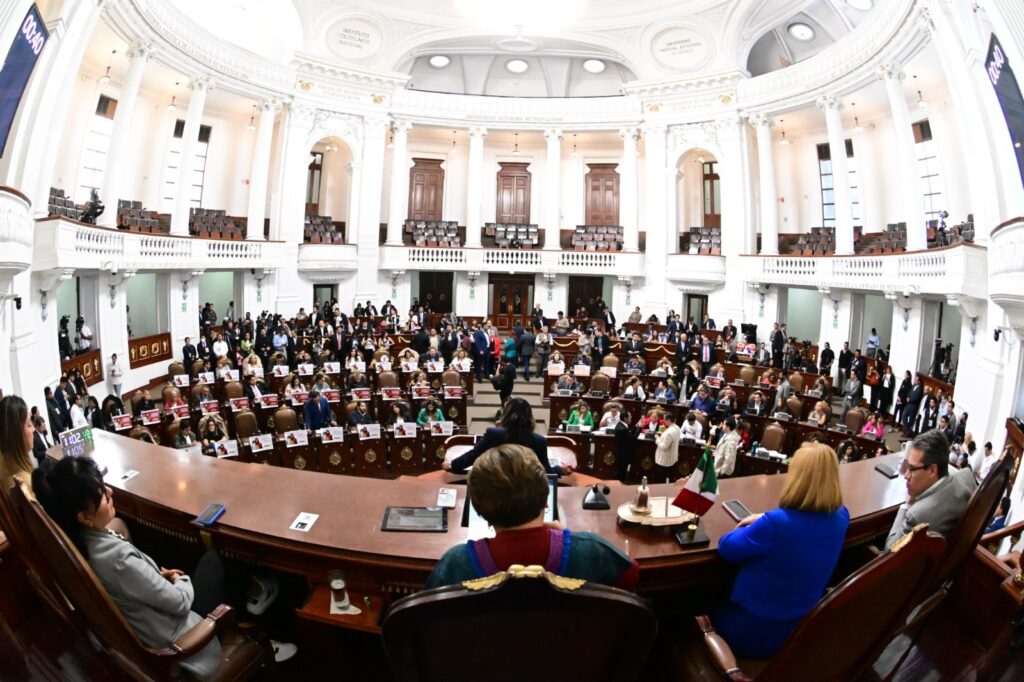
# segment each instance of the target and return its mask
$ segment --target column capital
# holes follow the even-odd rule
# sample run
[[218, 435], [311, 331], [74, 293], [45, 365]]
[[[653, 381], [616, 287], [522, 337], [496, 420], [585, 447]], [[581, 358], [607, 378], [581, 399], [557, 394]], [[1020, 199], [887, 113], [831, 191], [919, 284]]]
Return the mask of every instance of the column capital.
[[472, 127], [468, 129], [468, 134], [470, 139], [477, 138], [484, 138], [488, 134], [488, 130], [483, 127]]
[[749, 115], [748, 120], [751, 126], [758, 128], [770, 129], [773, 125], [772, 119], [766, 113], [753, 113]]
[[127, 53], [128, 57], [133, 60], [138, 59], [144, 61], [153, 55], [154, 51], [154, 45], [148, 41], [140, 41], [132, 46]]
[[878, 65], [878, 74], [881, 79], [886, 80], [893, 80], [901, 82], [905, 79], [905, 74], [901, 67], [897, 64], [892, 62], [884, 63]]
[[261, 113], [268, 113], [276, 111], [280, 108], [280, 102], [273, 98], [264, 98], [255, 103], [257, 111]]
[[640, 129], [644, 136], [650, 136], [665, 135], [667, 134], [668, 126], [664, 124], [645, 124]]
[[392, 123], [392, 127], [395, 133], [400, 134], [407, 134], [412, 129], [413, 125], [411, 122], [403, 119], [393, 119]]
[[544, 130], [543, 135], [546, 140], [550, 143], [553, 141], [558, 141], [559, 143], [562, 139], [562, 130], [558, 128], [550, 128]]
[[638, 136], [638, 130], [636, 127], [620, 128], [617, 134], [625, 140], [627, 139], [631, 139], [635, 142]]
[[190, 90], [197, 91], [208, 91], [215, 87], [213, 80], [207, 76], [198, 76], [190, 79], [188, 86]]
[[362, 161], [356, 161], [354, 160], [345, 167], [345, 170], [350, 173], [361, 170], [363, 166]]
[[842, 111], [843, 105], [841, 97], [837, 95], [822, 95], [815, 102], [816, 106], [824, 111], [834, 110], [837, 111]]

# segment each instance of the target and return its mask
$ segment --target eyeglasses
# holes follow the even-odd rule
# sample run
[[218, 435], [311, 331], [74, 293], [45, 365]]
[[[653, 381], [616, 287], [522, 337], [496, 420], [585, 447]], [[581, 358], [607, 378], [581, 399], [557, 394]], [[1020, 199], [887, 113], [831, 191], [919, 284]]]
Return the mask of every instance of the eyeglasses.
[[900, 472], [905, 476], [911, 475], [915, 472], [919, 470], [927, 469], [930, 465], [924, 465], [916, 466], [910, 465], [907, 461], [903, 461], [900, 466]]

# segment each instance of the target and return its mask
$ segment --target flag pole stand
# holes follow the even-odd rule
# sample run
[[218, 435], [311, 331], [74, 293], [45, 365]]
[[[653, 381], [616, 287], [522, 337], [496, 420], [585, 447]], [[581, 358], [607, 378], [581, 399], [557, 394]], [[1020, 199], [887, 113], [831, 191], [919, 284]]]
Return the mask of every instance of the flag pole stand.
[[710, 541], [703, 527], [700, 523], [702, 517], [695, 515], [693, 519], [686, 523], [682, 524], [674, 534], [680, 545], [685, 548], [706, 546], [709, 545]]

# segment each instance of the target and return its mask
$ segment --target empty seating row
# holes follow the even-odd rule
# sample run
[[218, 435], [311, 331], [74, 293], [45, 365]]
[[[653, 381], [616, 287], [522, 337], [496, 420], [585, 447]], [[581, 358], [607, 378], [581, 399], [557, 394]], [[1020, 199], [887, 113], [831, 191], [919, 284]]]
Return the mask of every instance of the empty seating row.
[[345, 242], [344, 222], [335, 223], [331, 216], [313, 215], [306, 215], [304, 221], [304, 242], [311, 243], [341, 244]]
[[687, 253], [691, 255], [721, 255], [721, 227], [690, 227], [688, 232], [682, 233], [680, 248], [682, 253]]
[[205, 238], [241, 240], [245, 237], [244, 221], [225, 215], [227, 211], [192, 207], [190, 211], [190, 234]]
[[49, 192], [48, 201], [48, 216], [55, 216], [66, 217], [79, 220], [82, 212], [69, 197], [65, 196], [65, 190], [51, 187]]
[[150, 211], [143, 208], [142, 201], [118, 200], [116, 223], [117, 227], [134, 232], [149, 233], [158, 233], [166, 231], [161, 228], [156, 211]]
[[417, 230], [442, 230], [436, 234], [457, 234], [458, 225], [458, 221], [420, 220], [406, 220], [404, 224], [404, 232], [408, 234], [412, 234]]

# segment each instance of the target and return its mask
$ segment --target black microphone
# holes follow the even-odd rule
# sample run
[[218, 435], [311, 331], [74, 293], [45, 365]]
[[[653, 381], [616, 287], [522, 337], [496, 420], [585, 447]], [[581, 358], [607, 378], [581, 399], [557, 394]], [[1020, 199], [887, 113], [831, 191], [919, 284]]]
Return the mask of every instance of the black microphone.
[[610, 509], [610, 505], [606, 495], [610, 493], [610, 488], [606, 485], [599, 489], [598, 484], [595, 483], [588, 491], [582, 503], [582, 508], [586, 510], [606, 510]]

